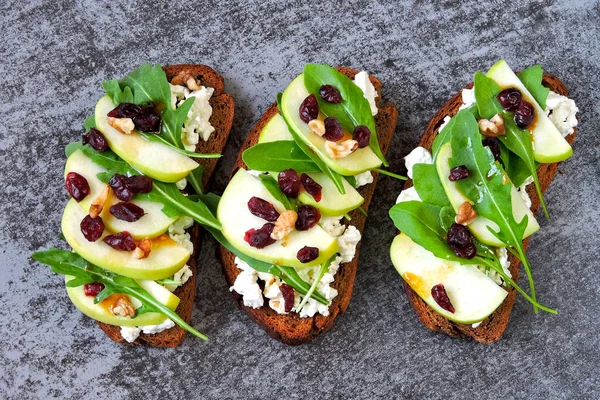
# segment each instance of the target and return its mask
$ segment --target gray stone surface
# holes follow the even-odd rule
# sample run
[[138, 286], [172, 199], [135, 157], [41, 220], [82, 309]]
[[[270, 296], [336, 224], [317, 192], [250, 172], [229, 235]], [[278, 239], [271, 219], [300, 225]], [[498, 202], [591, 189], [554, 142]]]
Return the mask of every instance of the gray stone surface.
[[[359, 1], [275, 3], [226, 1], [184, 2], [139, 1], [135, 6], [127, 2], [65, 1], [32, 2], [4, 0], [0, 6], [0, 194], [0, 310], [0, 397], [5, 398], [317, 398], [599, 398], [599, 326], [598, 229], [600, 214], [596, 208], [599, 185], [598, 151], [600, 71], [600, 13], [597, 1], [493, 2], [430, 2]], [[401, 114], [389, 158], [395, 171], [403, 171], [402, 157], [416, 144], [428, 120], [441, 105], [468, 82], [476, 70], [483, 70], [505, 57], [514, 68], [523, 68], [537, 62], [566, 82], [581, 111], [574, 156], [563, 165], [547, 195], [552, 220], [539, 219], [543, 228], [533, 239], [530, 252], [540, 300], [559, 309], [560, 315], [535, 314], [526, 301], [518, 297], [508, 329], [497, 344], [483, 345], [430, 332], [420, 324], [402, 292], [401, 281], [386, 255], [395, 231], [386, 214], [401, 187], [399, 182], [384, 178], [378, 187], [365, 235], [354, 295], [348, 312], [338, 319], [333, 330], [309, 345], [291, 348], [272, 340], [242, 312], [235, 308], [214, 255], [216, 243], [208, 239], [202, 246], [198, 290], [192, 323], [211, 338], [207, 344], [189, 337], [180, 348], [172, 350], [118, 346], [107, 339], [92, 321], [75, 310], [66, 296], [61, 278], [29, 258], [33, 250], [65, 245], [58, 236], [61, 211], [66, 200], [62, 178], [65, 145], [80, 136], [84, 117], [91, 114], [104, 80], [121, 76], [141, 63], [207, 63], [224, 75], [227, 90], [236, 97], [236, 117], [230, 144], [219, 168], [214, 188], [220, 191], [248, 129], [306, 62], [348, 65], [370, 71], [384, 82], [384, 96], [396, 104]]]

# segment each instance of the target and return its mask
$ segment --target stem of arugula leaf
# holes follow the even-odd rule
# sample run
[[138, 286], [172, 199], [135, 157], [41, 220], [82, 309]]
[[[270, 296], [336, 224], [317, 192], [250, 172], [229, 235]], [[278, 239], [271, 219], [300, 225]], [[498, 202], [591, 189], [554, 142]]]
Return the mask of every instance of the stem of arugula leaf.
[[[521, 261], [528, 277], [531, 294], [531, 297], [535, 300], [536, 300], [536, 296], [534, 283], [531, 271], [531, 267], [522, 247], [521, 245], [517, 250], [518, 251], [520, 256], [519, 258]], [[538, 313], [539, 311], [536, 305], [534, 303], [534, 313]]]
[[322, 264], [317, 277], [311, 286], [305, 297], [303, 299], [296, 310], [297, 313], [301, 313], [300, 312], [317, 287], [325, 273], [331, 263], [331, 259], [326, 262]]
[[407, 180], [408, 178], [404, 176], [393, 173], [382, 169], [377, 168], [372, 170], [381, 174], [385, 175], [401, 180]]

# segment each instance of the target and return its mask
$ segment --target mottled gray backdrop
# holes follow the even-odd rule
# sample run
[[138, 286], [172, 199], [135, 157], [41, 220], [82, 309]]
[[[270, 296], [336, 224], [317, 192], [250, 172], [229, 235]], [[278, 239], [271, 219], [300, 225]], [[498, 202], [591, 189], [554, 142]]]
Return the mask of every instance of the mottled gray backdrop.
[[[39, 2], [2, 0], [0, 7], [0, 190], [2, 198], [0, 205], [0, 398], [318, 398], [599, 398], [599, 278], [597, 193], [600, 186], [598, 160], [600, 65], [600, 11], [597, 1], [494, 2], [355, 1], [315, 2], [179, 1], [55, 1]], [[192, 323], [211, 338], [207, 344], [188, 336], [181, 348], [166, 350], [116, 345], [70, 304], [61, 278], [30, 259], [31, 252], [51, 246], [65, 246], [58, 235], [61, 210], [67, 199], [63, 184], [64, 145], [80, 137], [84, 120], [102, 93], [101, 81], [122, 76], [141, 63], [206, 63], [224, 75], [227, 91], [236, 97], [236, 116], [229, 146], [220, 165], [213, 188], [221, 191], [239, 148], [251, 126], [285, 86], [309, 62], [347, 65], [374, 73], [384, 84], [383, 95], [397, 105], [400, 117], [389, 158], [395, 171], [404, 172], [402, 158], [415, 145], [432, 114], [480, 70], [485, 70], [501, 57], [518, 69], [537, 63], [566, 82], [581, 111], [574, 156], [563, 164], [547, 195], [552, 220], [539, 219], [543, 229], [535, 235], [529, 252], [541, 302], [559, 308], [560, 315], [535, 314], [527, 302], [518, 297], [508, 328], [500, 342], [487, 346], [430, 332], [419, 323], [402, 290], [401, 280], [390, 263], [387, 252], [395, 230], [386, 215], [402, 184], [386, 177], [380, 181], [368, 221], [353, 298], [348, 313], [338, 318], [333, 330], [308, 345], [292, 348], [272, 340], [234, 305], [216, 259], [214, 241], [208, 239], [202, 246], [198, 288]]]

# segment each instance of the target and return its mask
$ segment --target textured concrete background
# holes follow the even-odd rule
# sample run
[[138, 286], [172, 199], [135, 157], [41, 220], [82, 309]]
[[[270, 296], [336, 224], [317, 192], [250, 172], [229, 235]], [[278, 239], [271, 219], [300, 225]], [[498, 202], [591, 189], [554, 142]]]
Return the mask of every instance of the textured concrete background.
[[[598, 213], [596, 202], [599, 186], [598, 150], [600, 71], [600, 9], [596, 1], [488, 2], [484, 5], [453, 2], [338, 1], [333, 5], [306, 1], [293, 5], [225, 1], [181, 2], [140, 1], [131, 6], [127, 2], [63, 1], [41, 3], [4, 0], [0, 6], [0, 192], [0, 267], [0, 398], [25, 398], [189, 398], [352, 398], [599, 398], [600, 390], [598, 372], [599, 342]], [[582, 112], [574, 156], [564, 163], [547, 195], [552, 220], [539, 219], [543, 228], [534, 238], [529, 252], [541, 301], [560, 310], [559, 316], [535, 315], [529, 304], [519, 297], [501, 342], [489, 346], [451, 338], [428, 331], [419, 323], [401, 288], [401, 281], [386, 255], [395, 230], [386, 215], [400, 188], [400, 182], [383, 178], [371, 208], [351, 309], [337, 321], [334, 330], [306, 346], [290, 348], [267, 337], [244, 313], [235, 308], [214, 255], [216, 243], [208, 239], [202, 246], [198, 290], [192, 323], [211, 338], [207, 344], [189, 337], [179, 349], [170, 350], [117, 346], [106, 338], [91, 320], [79, 314], [66, 297], [62, 278], [30, 259], [31, 251], [65, 244], [58, 238], [61, 210], [66, 201], [62, 178], [65, 145], [81, 136], [84, 117], [90, 114], [101, 93], [101, 81], [123, 75], [144, 61], [156, 63], [205, 63], [220, 71], [236, 101], [236, 118], [229, 147], [218, 171], [215, 190], [222, 190], [234, 158], [250, 127], [306, 62], [318, 62], [362, 68], [378, 76], [384, 84], [384, 96], [396, 104], [401, 114], [389, 158], [395, 171], [403, 172], [402, 158], [416, 144], [429, 119], [448, 98], [470, 81], [475, 70], [485, 70], [501, 57], [518, 69], [537, 63], [564, 80]]]

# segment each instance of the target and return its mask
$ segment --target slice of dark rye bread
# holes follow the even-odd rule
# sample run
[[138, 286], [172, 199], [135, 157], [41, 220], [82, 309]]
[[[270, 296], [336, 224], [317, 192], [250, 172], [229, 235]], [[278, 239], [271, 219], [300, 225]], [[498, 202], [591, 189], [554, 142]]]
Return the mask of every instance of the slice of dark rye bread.
[[[209, 121], [215, 129], [208, 141], [200, 140], [196, 147], [195, 151], [199, 153], [222, 153], [225, 147], [232, 126], [234, 114], [234, 100], [231, 95], [224, 93], [224, 81], [222, 76], [208, 66], [191, 64], [163, 66], [163, 68], [170, 83], [174, 78], [188, 73], [197, 78], [202, 86], [214, 88], [214, 93], [209, 101], [212, 107], [213, 112]], [[194, 250], [188, 262], [193, 274], [185, 284], [175, 290], [174, 294], [181, 299], [176, 311], [186, 322], [190, 322], [196, 289], [197, 259], [200, 242], [200, 226], [196, 224], [187, 231], [191, 235], [191, 240], [194, 245]], [[156, 334], [141, 334], [132, 344], [138, 345], [145, 344], [157, 347], [178, 347], [183, 341], [186, 331], [177, 326]], [[129, 344], [121, 335], [119, 326], [110, 325], [98, 322], [101, 329], [115, 342]], [[196, 159], [204, 168], [203, 185], [207, 186], [216, 166], [218, 159]]]
[[[405, 281], [404, 288], [410, 303], [414, 308], [420, 320], [430, 329], [436, 331], [441, 331], [451, 336], [456, 337], [472, 338], [482, 343], [490, 343], [498, 340], [506, 328], [516, 295], [516, 290], [513, 288], [498, 309], [482, 322], [480, 326], [474, 328], [470, 325], [458, 324], [443, 317], [426, 304], [412, 289]], [[423, 147], [430, 150], [434, 139], [445, 116], [454, 116], [462, 104], [462, 96], [460, 91], [444, 105], [430, 121], [419, 143]], [[541, 164], [537, 170], [542, 192], [546, 192], [558, 170], [559, 162], [549, 164]], [[568, 91], [565, 85], [555, 76], [548, 74], [543, 74], [543, 85], [555, 92], [564, 96], [568, 96]], [[533, 184], [527, 187], [527, 192], [531, 199], [531, 209], [535, 214], [540, 206], [540, 200]], [[510, 271], [514, 280], [518, 283], [518, 278], [520, 261], [509, 253]], [[576, 131], [566, 138], [569, 144], [573, 143], [576, 135]], [[404, 186], [404, 190], [412, 186], [412, 181], [408, 180]], [[529, 238], [524, 241], [524, 248], [527, 249], [529, 242]], [[473, 86], [472, 83], [465, 87], [470, 90]]]
[[[351, 298], [358, 262], [360, 245], [359, 241], [355, 256], [351, 262], [342, 264], [331, 286], [337, 290], [338, 294], [333, 300], [329, 310], [330, 316], [316, 315], [310, 318], [300, 318], [298, 313], [278, 314], [266, 304], [258, 309], [244, 306], [242, 296], [234, 291], [232, 293], [238, 306], [248, 313], [251, 318], [271, 336], [289, 345], [297, 345], [310, 342], [319, 334], [325, 332], [331, 328], [337, 316], [347, 309]], [[395, 130], [398, 114], [395, 106], [388, 102], [384, 104], [381, 100], [381, 83], [376, 77], [369, 76], [378, 94], [376, 98], [378, 108], [378, 112], [375, 118], [379, 143], [383, 153], [387, 153]], [[240, 168], [246, 167], [241, 157], [243, 151], [257, 143], [260, 132], [273, 115], [280, 111], [274, 103], [259, 120], [251, 130], [239, 154], [231, 176]], [[229, 286], [233, 285], [240, 271], [234, 262], [235, 255], [220, 245], [220, 256], [226, 280]], [[364, 210], [368, 212], [368, 207], [374, 192], [378, 177], [378, 173], [373, 172], [374, 183], [362, 187], [358, 190], [365, 200], [362, 206]], [[350, 212], [351, 223], [363, 233], [366, 217], [357, 210]], [[359, 71], [339, 66], [337, 69], [352, 79]]]

